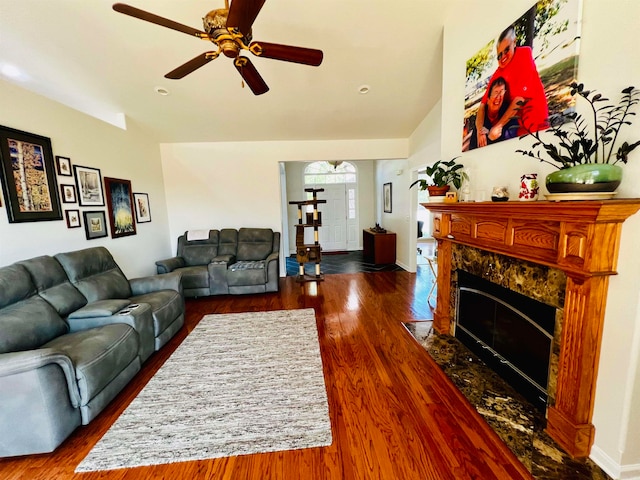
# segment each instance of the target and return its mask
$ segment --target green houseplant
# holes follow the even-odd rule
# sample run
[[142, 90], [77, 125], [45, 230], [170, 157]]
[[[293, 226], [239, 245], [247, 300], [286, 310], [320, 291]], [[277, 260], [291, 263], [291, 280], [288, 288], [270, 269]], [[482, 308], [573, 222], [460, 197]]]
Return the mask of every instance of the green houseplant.
[[[618, 163], [626, 164], [630, 152], [640, 145], [640, 141], [630, 143], [626, 141], [619, 144], [621, 128], [632, 123], [630, 118], [636, 114], [632, 110], [640, 101], [640, 91], [631, 85], [621, 91], [622, 96], [618, 104], [614, 104], [594, 90], [585, 90], [584, 85], [575, 82], [570, 85], [572, 95], [577, 94], [590, 104], [592, 118], [588, 119], [576, 112], [562, 114], [557, 122], [552, 122], [547, 132], [529, 130], [527, 135], [536, 139], [529, 150], [515, 150], [522, 154], [552, 165], [559, 169], [546, 177], [545, 183], [549, 193], [574, 192], [613, 192], [619, 185], [622, 179], [622, 168]], [[555, 142], [543, 140], [543, 136], [551, 133], [555, 138]]]
[[426, 173], [431, 179], [418, 179], [411, 184], [410, 188], [419, 183], [420, 190], [428, 190], [430, 196], [442, 196], [450, 189], [451, 184], [458, 190], [461, 186], [463, 181], [468, 178], [467, 174], [462, 170], [464, 166], [455, 162], [460, 157], [455, 157], [448, 161], [438, 160], [432, 165], [426, 168]]

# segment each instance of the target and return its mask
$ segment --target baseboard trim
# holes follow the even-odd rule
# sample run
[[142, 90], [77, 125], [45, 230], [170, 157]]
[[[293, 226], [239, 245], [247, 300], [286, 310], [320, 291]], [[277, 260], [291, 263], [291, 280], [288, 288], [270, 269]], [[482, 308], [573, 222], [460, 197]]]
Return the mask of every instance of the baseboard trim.
[[616, 480], [640, 480], [640, 464], [621, 465], [614, 460], [595, 444], [591, 450], [590, 458], [611, 477]]
[[396, 261], [396, 265], [402, 268], [406, 271], [410, 272], [415, 273], [415, 268], [412, 272], [409, 267], [409, 266], [402, 262]]

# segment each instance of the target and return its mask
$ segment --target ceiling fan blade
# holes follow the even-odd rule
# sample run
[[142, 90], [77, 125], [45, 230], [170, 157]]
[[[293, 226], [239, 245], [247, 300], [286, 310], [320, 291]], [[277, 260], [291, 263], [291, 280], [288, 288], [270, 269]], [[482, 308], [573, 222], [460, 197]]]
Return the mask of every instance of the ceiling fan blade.
[[172, 79], [180, 79], [206, 64], [217, 57], [219, 55], [211, 55], [217, 52], [206, 52], [192, 59], [168, 73], [165, 76], [165, 78]]
[[232, 0], [229, 11], [226, 25], [228, 29], [235, 28], [246, 37], [250, 31], [252, 25], [266, 0]]
[[319, 66], [323, 59], [323, 53], [321, 50], [292, 46], [263, 42], [252, 42], [249, 47], [250, 51], [256, 55], [262, 57], [314, 66]]
[[209, 37], [205, 32], [192, 27], [187, 26], [131, 6], [126, 4], [116, 3], [112, 7], [115, 11], [158, 25], [201, 38], [202, 36]]
[[255, 95], [260, 95], [266, 93], [269, 89], [255, 67], [247, 57], [243, 56], [238, 56], [234, 61], [234, 65], [244, 80]]

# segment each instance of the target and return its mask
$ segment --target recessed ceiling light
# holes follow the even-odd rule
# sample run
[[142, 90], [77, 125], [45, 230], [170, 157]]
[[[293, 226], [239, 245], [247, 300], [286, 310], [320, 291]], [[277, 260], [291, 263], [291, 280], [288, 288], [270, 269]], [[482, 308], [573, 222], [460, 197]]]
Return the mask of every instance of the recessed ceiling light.
[[371, 88], [367, 85], [362, 85], [358, 88], [358, 92], [363, 95], [368, 93], [370, 89]]
[[166, 88], [158, 86], [159, 87], [155, 87], [155, 92], [159, 94], [159, 95], [166, 96], [170, 93]]

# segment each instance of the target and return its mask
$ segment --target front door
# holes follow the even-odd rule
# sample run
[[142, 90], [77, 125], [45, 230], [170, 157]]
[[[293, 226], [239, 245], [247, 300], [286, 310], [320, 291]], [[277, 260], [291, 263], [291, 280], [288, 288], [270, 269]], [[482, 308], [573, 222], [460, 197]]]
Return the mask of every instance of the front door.
[[[339, 251], [347, 249], [347, 226], [346, 203], [346, 188], [345, 184], [327, 184], [314, 186], [314, 188], [324, 188], [324, 192], [317, 193], [318, 199], [328, 200], [327, 202], [318, 205], [318, 209], [321, 214], [322, 225], [319, 229], [319, 241], [323, 251]], [[313, 243], [313, 239], [307, 237], [304, 243]]]

